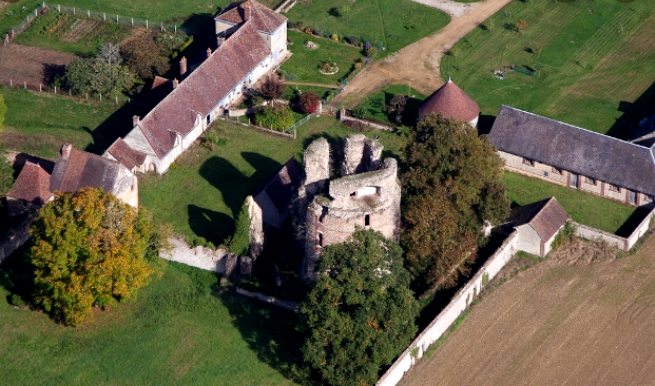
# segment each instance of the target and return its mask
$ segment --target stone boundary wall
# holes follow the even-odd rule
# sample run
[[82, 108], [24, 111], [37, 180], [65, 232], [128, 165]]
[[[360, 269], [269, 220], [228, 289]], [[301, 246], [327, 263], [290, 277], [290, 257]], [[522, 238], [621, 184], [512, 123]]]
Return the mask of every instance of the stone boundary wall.
[[210, 248], [199, 246], [193, 248], [186, 243], [183, 239], [177, 238], [170, 238], [169, 241], [172, 248], [168, 251], [159, 253], [159, 256], [164, 259], [181, 263], [202, 269], [224, 274], [226, 271], [226, 258], [228, 251], [221, 249], [213, 250]]
[[357, 122], [376, 129], [387, 131], [396, 131], [396, 129], [392, 127], [376, 123], [369, 121], [347, 116], [345, 114], [341, 116], [340, 115], [340, 120], [343, 121], [350, 121]]
[[629, 251], [638, 241], [643, 235], [647, 233], [650, 228], [652, 218], [655, 216], [655, 209], [652, 209], [648, 214], [628, 237], [623, 237], [577, 223], [572, 222], [576, 229], [576, 236], [590, 240], [599, 240], [607, 242], [612, 246], [624, 251]]
[[417, 337], [377, 382], [375, 386], [395, 386], [409, 369], [421, 358], [428, 348], [442, 336], [466, 309], [489, 281], [509, 262], [517, 251], [519, 238], [518, 231], [514, 230], [503, 243], [499, 249], [493, 254], [478, 272], [457, 294], [440, 314]]

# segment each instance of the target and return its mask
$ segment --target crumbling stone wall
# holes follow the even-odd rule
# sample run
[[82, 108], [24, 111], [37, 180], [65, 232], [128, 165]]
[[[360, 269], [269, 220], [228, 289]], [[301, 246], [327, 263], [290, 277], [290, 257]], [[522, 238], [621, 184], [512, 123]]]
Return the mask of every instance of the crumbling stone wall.
[[340, 167], [341, 177], [329, 180], [330, 151], [328, 142], [323, 138], [318, 139], [309, 146], [304, 157], [306, 176], [305, 184], [300, 188], [299, 194], [304, 210], [300, 215], [304, 221], [304, 234], [305, 256], [301, 273], [305, 280], [315, 280], [314, 268], [320, 256], [323, 247], [332, 244], [345, 242], [357, 227], [369, 228], [379, 231], [388, 238], [397, 239], [399, 235], [401, 190], [397, 175], [397, 161], [390, 157], [380, 163], [383, 147], [378, 141], [367, 138], [361, 134], [347, 136], [345, 141], [342, 161]]

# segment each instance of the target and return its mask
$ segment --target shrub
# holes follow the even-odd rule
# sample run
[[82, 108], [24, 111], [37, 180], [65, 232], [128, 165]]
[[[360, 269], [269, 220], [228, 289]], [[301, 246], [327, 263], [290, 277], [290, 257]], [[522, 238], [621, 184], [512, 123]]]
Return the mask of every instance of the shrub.
[[202, 144], [210, 150], [213, 151], [215, 147], [218, 143], [219, 141], [219, 137], [218, 135], [215, 131], [212, 130], [208, 131]]
[[320, 101], [318, 94], [311, 92], [306, 92], [302, 94], [301, 93], [299, 102], [301, 111], [305, 114], [312, 114], [316, 112], [318, 108]]
[[351, 36], [346, 36], [345, 39], [348, 43], [356, 46], [360, 46], [361, 44], [361, 40], [359, 37], [350, 35]]
[[13, 306], [20, 307], [24, 307], [26, 306], [26, 302], [24, 301], [22, 297], [16, 294], [12, 294], [10, 298], [10, 302]]
[[294, 120], [288, 107], [281, 105], [275, 105], [271, 106], [262, 106], [257, 109], [255, 115], [255, 121], [257, 125], [277, 131], [283, 131], [294, 124]]
[[250, 246], [250, 238], [249, 234], [250, 226], [249, 210], [248, 205], [244, 202], [236, 220], [235, 228], [235, 232], [230, 239], [228, 245], [228, 249], [233, 253], [240, 256], [244, 256], [248, 254]]
[[356, 106], [352, 111], [352, 116], [359, 119], [366, 119], [368, 116], [368, 112], [366, 108], [362, 106]]
[[278, 98], [282, 96], [286, 87], [285, 82], [278, 77], [270, 75], [266, 77], [259, 90], [260, 94], [267, 100], [273, 100]]

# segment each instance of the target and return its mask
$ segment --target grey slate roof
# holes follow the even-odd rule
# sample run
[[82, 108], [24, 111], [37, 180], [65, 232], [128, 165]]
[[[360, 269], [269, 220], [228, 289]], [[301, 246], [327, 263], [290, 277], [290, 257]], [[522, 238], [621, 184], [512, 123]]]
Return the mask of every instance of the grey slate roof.
[[60, 155], [57, 160], [50, 181], [49, 190], [53, 192], [57, 190], [63, 192], [75, 192], [84, 187], [98, 188], [102, 188], [107, 192], [113, 192], [119, 173], [119, 164], [113, 160], [73, 148], [69, 156], [67, 157]]
[[506, 106], [502, 106], [489, 135], [491, 142], [501, 151], [530, 159], [575, 173], [593, 178], [635, 191], [655, 196], [655, 160], [651, 149], [554, 120]]

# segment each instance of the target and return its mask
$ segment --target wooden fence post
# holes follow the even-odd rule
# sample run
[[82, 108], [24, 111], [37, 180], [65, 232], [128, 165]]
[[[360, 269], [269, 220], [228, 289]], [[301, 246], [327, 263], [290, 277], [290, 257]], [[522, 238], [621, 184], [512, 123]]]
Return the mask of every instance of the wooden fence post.
[[24, 88], [27, 89], [25, 80], [24, 83]]
[[39, 91], [41, 94], [42, 90], [42, 85], [40, 82], [39, 87]]
[[61, 8], [59, 4], [58, 3], [57, 8], [58, 12], [61, 13]]
[[54, 86], [54, 93], [56, 96], [57, 92], [57, 88], [58, 87]]

